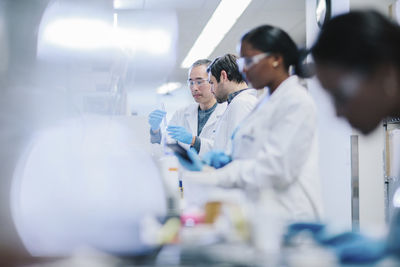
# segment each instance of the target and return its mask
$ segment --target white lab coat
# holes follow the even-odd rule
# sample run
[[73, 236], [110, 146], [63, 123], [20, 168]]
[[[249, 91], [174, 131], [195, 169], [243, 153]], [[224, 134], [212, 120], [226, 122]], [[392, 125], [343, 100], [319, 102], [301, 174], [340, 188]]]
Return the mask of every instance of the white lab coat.
[[213, 149], [219, 150], [223, 150], [230, 154], [231, 151], [231, 137], [235, 129], [239, 124], [252, 110], [258, 101], [257, 95], [257, 91], [254, 89], [248, 89], [241, 92], [233, 98], [220, 119], [217, 124], [215, 132], [215, 136]]
[[[217, 106], [213, 112], [210, 116], [203, 128], [199, 136], [201, 141], [199, 155], [202, 155], [211, 150], [214, 142], [215, 131], [214, 130], [218, 121], [226, 109], [226, 102], [221, 104], [217, 104]], [[169, 122], [169, 125], [174, 125], [183, 126], [187, 130], [193, 134], [191, 135], [197, 136], [198, 124], [198, 104], [192, 104], [176, 111], [173, 116]], [[181, 143], [179, 143], [187, 149], [189, 149], [190, 145]]]
[[[233, 161], [223, 168], [209, 172], [188, 172], [184, 174], [184, 179], [231, 188], [236, 187], [242, 188], [251, 193], [253, 197], [264, 190], [273, 193], [273, 197], [268, 197], [268, 202], [264, 207], [272, 207], [286, 220], [312, 220], [320, 218], [322, 211], [320, 189], [320, 182], [318, 174], [317, 126], [316, 117], [316, 109], [313, 101], [306, 89], [299, 84], [297, 76], [291, 76], [283, 82], [267, 100], [268, 95], [262, 98], [255, 108], [241, 124], [233, 139]], [[261, 196], [259, 198], [256, 206], [260, 207]]]

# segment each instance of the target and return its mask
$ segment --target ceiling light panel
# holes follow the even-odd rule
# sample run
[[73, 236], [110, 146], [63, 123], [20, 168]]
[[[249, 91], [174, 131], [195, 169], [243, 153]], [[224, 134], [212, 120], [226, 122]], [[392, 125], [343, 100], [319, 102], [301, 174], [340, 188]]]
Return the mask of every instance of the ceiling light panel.
[[114, 0], [114, 9], [166, 9], [164, 8], [171, 9], [199, 9], [203, 7], [205, 0], [190, 1], [188, 0]]
[[196, 41], [183, 61], [181, 65], [182, 68], [188, 68], [192, 63], [198, 59], [203, 58], [208, 58], [217, 46], [229, 31], [247, 7], [250, 4], [251, 0], [239, 0], [235, 1], [227, 0], [222, 0], [218, 6]]

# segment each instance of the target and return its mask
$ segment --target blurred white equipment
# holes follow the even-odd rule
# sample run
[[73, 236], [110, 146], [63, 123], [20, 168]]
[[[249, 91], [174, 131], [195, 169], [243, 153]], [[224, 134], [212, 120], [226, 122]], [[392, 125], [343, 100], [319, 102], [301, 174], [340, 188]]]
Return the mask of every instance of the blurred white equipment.
[[115, 119], [105, 117], [89, 116], [70, 120], [40, 133], [32, 140], [15, 173], [12, 191], [12, 212], [17, 229], [27, 249], [34, 255], [45, 256], [68, 255], [81, 247], [89, 247], [116, 254], [139, 254], [149, 249], [139, 238], [139, 223], [143, 216], [164, 216], [166, 212], [166, 204], [162, 181], [156, 166], [148, 152], [142, 147], [135, 144], [138, 138], [133, 130], [120, 123]]

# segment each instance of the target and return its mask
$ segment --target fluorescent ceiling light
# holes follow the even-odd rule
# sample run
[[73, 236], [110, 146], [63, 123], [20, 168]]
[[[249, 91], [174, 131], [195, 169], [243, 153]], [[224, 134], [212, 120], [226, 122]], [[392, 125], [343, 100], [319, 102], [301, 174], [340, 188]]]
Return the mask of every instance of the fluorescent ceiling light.
[[157, 89], [157, 94], [167, 94], [181, 87], [182, 85], [181, 83], [177, 82], [171, 82], [173, 83], [168, 83], [164, 84]]
[[182, 68], [186, 68], [190, 67], [192, 63], [199, 59], [208, 58], [210, 55], [232, 27], [247, 7], [250, 4], [251, 0], [222, 0], [205, 27], [191, 49], [186, 57], [183, 61], [181, 65]]
[[114, 18], [112, 26], [105, 22], [98, 20], [81, 19], [76, 18], [56, 20], [45, 27], [44, 34], [44, 39], [47, 43], [62, 47], [66, 47], [74, 49], [78, 49], [89, 50], [99, 48], [111, 47], [116, 46], [134, 53], [145, 53], [153, 55], [160, 55], [167, 54], [170, 50], [172, 46], [172, 38], [169, 32], [160, 28], [154, 28], [136, 29], [134, 28], [122, 29], [118, 27], [118, 15], [114, 13]]
[[114, 0], [113, 3], [114, 9], [140, 9], [144, 8], [145, 3], [144, 0]]
[[316, 13], [317, 21], [319, 22], [325, 18], [326, 9], [326, 5], [325, 1], [320, 1], [319, 0], [318, 5], [316, 9]]
[[113, 15], [113, 27], [115, 30], [118, 26], [118, 15], [119, 14], [115, 13]]
[[88, 49], [99, 48], [109, 46], [109, 41], [111, 34], [111, 30], [108, 24], [105, 22], [97, 20], [81, 19], [75, 18], [77, 19], [67, 19], [57, 20], [46, 26], [44, 33], [44, 40], [52, 44], [65, 47], [84, 49]]

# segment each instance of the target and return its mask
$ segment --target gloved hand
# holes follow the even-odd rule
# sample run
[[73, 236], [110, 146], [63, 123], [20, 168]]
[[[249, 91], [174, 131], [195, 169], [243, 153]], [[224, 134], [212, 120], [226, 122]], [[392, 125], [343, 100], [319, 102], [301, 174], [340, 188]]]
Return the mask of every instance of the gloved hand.
[[203, 161], [204, 163], [217, 169], [220, 168], [221, 168], [227, 164], [232, 161], [232, 158], [228, 155], [223, 152], [225, 151], [219, 150], [214, 150], [207, 152], [203, 157]]
[[192, 171], [201, 171], [203, 168], [203, 164], [195, 149], [193, 147], [186, 151], [188, 156], [191, 160], [191, 162], [188, 161], [182, 158], [178, 153], [174, 152], [176, 156], [177, 156], [180, 163], [185, 169]]
[[343, 243], [333, 246], [333, 248], [342, 263], [374, 263], [380, 260], [389, 254], [385, 242], [382, 240], [374, 239], [364, 236], [360, 234], [350, 233], [345, 233], [342, 235], [348, 235], [344, 237], [344, 241]]
[[388, 254], [386, 245], [383, 240], [373, 239], [356, 232], [345, 232], [337, 234], [331, 233], [323, 223], [296, 223], [289, 225], [287, 234], [285, 236], [285, 241], [287, 245], [299, 232], [307, 231], [312, 234], [312, 237], [322, 246], [330, 247], [334, 251], [341, 263], [373, 263], [383, 258]]
[[160, 125], [162, 121], [166, 114], [166, 112], [162, 110], [158, 110], [158, 109], [151, 112], [148, 117], [148, 121], [151, 127], [152, 132], [153, 131], [157, 131], [160, 127]]
[[183, 127], [181, 126], [177, 126], [171, 125], [167, 127], [168, 134], [174, 139], [183, 143], [187, 144], [191, 144], [193, 136], [193, 135], [189, 132]]

